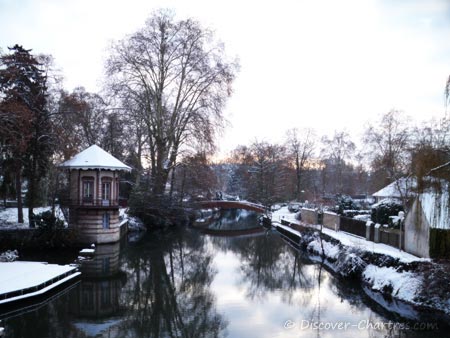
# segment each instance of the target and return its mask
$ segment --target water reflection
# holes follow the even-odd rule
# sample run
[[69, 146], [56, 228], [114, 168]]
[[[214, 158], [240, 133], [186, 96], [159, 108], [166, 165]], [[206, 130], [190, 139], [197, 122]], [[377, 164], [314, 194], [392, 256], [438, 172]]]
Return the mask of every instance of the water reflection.
[[[408, 311], [398, 304], [399, 315], [393, 314], [367, 296], [361, 287], [335, 277], [327, 266], [286, 244], [277, 233], [261, 228], [258, 234], [234, 236], [232, 224], [238, 216], [232, 213], [229, 219], [216, 224], [210, 223], [213, 228], [220, 224], [222, 230], [229, 231], [230, 237], [204, 235], [197, 229], [180, 229], [167, 232], [145, 234], [141, 240], [123, 246], [115, 245], [100, 245], [93, 260], [84, 262], [82, 266], [83, 277], [80, 285], [68, 294], [55, 299], [40, 309], [5, 320], [6, 337], [222, 337], [416, 337], [442, 337], [449, 336], [445, 329], [422, 331], [401, 329], [398, 324], [414, 325], [417, 321], [408, 321]], [[238, 218], [237, 231], [258, 227], [256, 216]], [[336, 325], [340, 323], [350, 325], [345, 330], [328, 326], [318, 329], [318, 325]], [[396, 327], [387, 326], [391, 321]]]
[[107, 332], [109, 337], [116, 337], [116, 326], [121, 321], [117, 319], [123, 314], [124, 306], [119, 302], [122, 287], [125, 285], [127, 278], [126, 274], [120, 270], [119, 259], [120, 247], [120, 243], [114, 244], [106, 244], [97, 246], [95, 256], [90, 260], [83, 261], [80, 269], [82, 273], [82, 282], [70, 299], [70, 312], [74, 318], [72, 323], [75, 330], [87, 336], [96, 336], [99, 334]]
[[[216, 273], [211, 264], [212, 260], [211, 255], [204, 244], [204, 238], [195, 233], [187, 231], [181, 231], [164, 234], [151, 234], [152, 238], [151, 242], [144, 240], [135, 247], [130, 248], [123, 265], [128, 275], [128, 282], [122, 292], [122, 297], [126, 300], [128, 309], [125, 321], [121, 328], [122, 334], [134, 337], [218, 337], [227, 324], [217, 311], [214, 300], [214, 296], [210, 291], [209, 287]], [[155, 241], [154, 235], [158, 237]]]

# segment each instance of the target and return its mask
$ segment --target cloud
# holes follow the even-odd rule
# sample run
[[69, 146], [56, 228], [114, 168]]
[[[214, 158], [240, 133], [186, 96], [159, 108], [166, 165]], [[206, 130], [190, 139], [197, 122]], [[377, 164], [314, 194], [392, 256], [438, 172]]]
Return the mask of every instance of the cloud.
[[244, 1], [231, 0], [227, 2], [164, 0], [145, 1], [129, 0], [125, 3], [117, 0], [77, 1], [22, 1], [2, 0], [0, 4], [0, 46], [5, 51], [7, 46], [20, 43], [36, 52], [52, 54], [65, 74], [68, 89], [81, 85], [92, 91], [100, 89], [104, 63], [110, 41], [120, 39], [142, 27], [147, 17], [158, 7], [175, 8], [178, 17], [193, 17], [215, 30], [218, 38], [223, 41], [229, 54], [239, 56], [242, 69], [235, 83], [235, 91], [227, 106], [227, 113], [232, 124], [220, 141], [223, 153], [240, 143], [248, 143], [256, 138], [281, 141], [286, 129], [294, 127], [314, 127], [319, 133], [331, 133], [336, 129], [347, 128], [356, 138], [365, 121], [394, 108], [401, 109], [417, 119], [444, 113], [443, 94], [445, 82], [450, 71], [450, 15], [449, 2], [442, 0], [392, 2], [387, 0], [305, 1], [288, 0], [270, 1]]

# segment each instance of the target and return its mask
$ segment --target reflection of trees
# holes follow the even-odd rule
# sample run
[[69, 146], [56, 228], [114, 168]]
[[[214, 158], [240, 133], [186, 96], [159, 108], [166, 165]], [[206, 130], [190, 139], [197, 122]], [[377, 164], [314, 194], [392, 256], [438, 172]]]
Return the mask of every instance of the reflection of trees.
[[[303, 257], [301, 253], [289, 247], [276, 235], [268, 232], [264, 235], [244, 238], [211, 239], [214, 245], [222, 250], [230, 250], [240, 256], [241, 266], [240, 268], [243, 276], [242, 283], [248, 283], [247, 295], [251, 298], [264, 298], [267, 292], [271, 292], [276, 290], [282, 293], [283, 299], [288, 303], [297, 302], [307, 304], [310, 300], [309, 292], [314, 285], [314, 277], [309, 273], [308, 269], [312, 267]], [[299, 289], [303, 289], [301, 293], [295, 292]]]
[[135, 247], [130, 248], [124, 258], [125, 262], [125, 268], [128, 274], [128, 282], [122, 294], [123, 301], [128, 309], [126, 321], [121, 327], [124, 336], [150, 337], [218, 337], [227, 324], [216, 311], [213, 296], [208, 289], [215, 273], [211, 265], [212, 260], [203, 242], [204, 238], [188, 231], [180, 231], [166, 234], [150, 234], [153, 238], [142, 241]]

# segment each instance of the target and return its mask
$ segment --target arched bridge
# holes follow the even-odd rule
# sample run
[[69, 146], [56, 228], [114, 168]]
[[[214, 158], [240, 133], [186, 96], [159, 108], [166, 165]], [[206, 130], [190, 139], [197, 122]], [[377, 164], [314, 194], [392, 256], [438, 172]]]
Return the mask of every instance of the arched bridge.
[[260, 213], [266, 213], [266, 208], [262, 205], [253, 203], [245, 201], [238, 201], [218, 200], [212, 200], [208, 201], [202, 201], [196, 203], [196, 207], [200, 209], [202, 208], [207, 209], [211, 208], [234, 209], [243, 209]]

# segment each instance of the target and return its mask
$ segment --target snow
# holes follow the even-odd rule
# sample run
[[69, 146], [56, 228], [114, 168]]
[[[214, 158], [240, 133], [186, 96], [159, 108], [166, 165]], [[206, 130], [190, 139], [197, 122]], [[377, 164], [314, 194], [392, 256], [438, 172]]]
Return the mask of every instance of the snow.
[[390, 312], [394, 312], [405, 318], [412, 320], [420, 320], [420, 315], [417, 310], [414, 309], [413, 305], [399, 301], [394, 298], [387, 298], [381, 293], [374, 291], [367, 286], [363, 286], [364, 292], [373, 300], [384, 308]]
[[273, 223], [274, 226], [278, 228], [281, 228], [299, 237], [301, 237], [301, 233], [299, 231], [295, 230], [290, 227], [277, 223]]
[[[0, 229], [18, 229], [29, 228], [28, 208], [23, 208], [23, 214], [24, 222], [23, 224], [17, 223], [18, 216], [17, 215], [17, 208], [6, 208], [0, 211]], [[41, 207], [33, 209], [35, 215], [39, 214], [43, 212], [51, 210], [51, 207]], [[65, 221], [64, 216], [60, 208], [57, 206], [55, 214], [56, 218], [60, 219]]]
[[[387, 255], [396, 258], [405, 263], [416, 261], [428, 261], [428, 259], [420, 258], [391, 246], [385, 244], [368, 241], [364, 238], [340, 231], [336, 231], [323, 227], [322, 228], [322, 232], [327, 235], [340, 241], [342, 245], [358, 248], [362, 250], [374, 253]], [[300, 221], [295, 219], [295, 214], [289, 212], [285, 206], [272, 214], [272, 220], [279, 220], [284, 219], [292, 223], [300, 225]], [[320, 225], [305, 225], [319, 230], [320, 229]], [[321, 253], [321, 248], [317, 252]]]
[[416, 187], [416, 183], [414, 179], [410, 178], [400, 178], [400, 179], [391, 183], [385, 187], [374, 193], [372, 196], [381, 198], [386, 197], [391, 197], [400, 198], [406, 195], [411, 195], [411, 188]]
[[371, 215], [367, 214], [362, 214], [364, 215], [356, 215], [352, 218], [354, 219], [364, 221], [370, 221], [371, 219]]
[[450, 211], [448, 186], [446, 189], [443, 189], [443, 193], [438, 193], [430, 191], [422, 194], [419, 197], [420, 202], [426, 218], [432, 228], [445, 229], [450, 229], [450, 216], [449, 211]]
[[[67, 265], [48, 264], [43, 262], [29, 262], [18, 261], [12, 262], [0, 263], [0, 295], [3, 294], [34, 287], [40, 285], [66, 273], [72, 272], [74, 276], [68, 276], [63, 280], [67, 280], [74, 277], [78, 274], [75, 266]], [[37, 294], [35, 292], [33, 293], [0, 301], [0, 303], [7, 302]], [[57, 285], [55, 283], [44, 289], [37, 291], [38, 295]]]
[[398, 272], [396, 268], [392, 267], [379, 267], [372, 265], [368, 265], [364, 271], [363, 274], [364, 279], [371, 285], [373, 290], [382, 292], [386, 288], [392, 288], [392, 295], [400, 299], [411, 303], [415, 303], [415, 297], [419, 292], [422, 282], [418, 275], [410, 272]]
[[16, 250], [9, 250], [0, 254], [0, 262], [11, 262], [17, 260], [18, 256], [19, 258], [18, 251]]
[[128, 215], [128, 208], [120, 208], [119, 211], [120, 226], [128, 222], [128, 230], [131, 231], [145, 231], [146, 229], [145, 225], [143, 223], [139, 218], [131, 216]]
[[81, 331], [82, 331], [89, 337], [96, 337], [101, 335], [109, 330], [114, 326], [120, 324], [122, 320], [120, 319], [118, 320], [110, 320], [100, 323], [78, 322], [74, 323], [74, 326]]
[[340, 250], [339, 246], [338, 245], [334, 245], [326, 241], [322, 241], [322, 244], [319, 239], [313, 241], [308, 244], [308, 250], [312, 250], [314, 252], [318, 253], [322, 253], [322, 245], [323, 247], [323, 254], [327, 257], [331, 259], [336, 260], [338, 257]]
[[93, 169], [122, 170], [127, 171], [131, 171], [131, 168], [123, 163], [113, 156], [98, 146], [97, 145], [93, 145], [79, 153], [69, 160], [59, 165], [59, 167], [71, 169], [82, 169], [84, 170]]
[[[379, 267], [372, 264], [368, 264], [361, 260], [360, 256], [363, 251], [372, 252], [389, 256], [399, 259], [400, 262], [407, 263], [414, 261], [427, 261], [429, 260], [419, 258], [393, 247], [383, 244], [367, 241], [363, 238], [342, 232], [338, 232], [322, 227], [322, 232], [327, 235], [339, 241], [341, 244], [335, 244], [325, 240], [321, 241], [319, 236], [314, 236], [314, 239], [308, 243], [307, 250], [319, 255], [323, 253], [327, 259], [325, 263], [343, 276], [360, 271], [364, 279], [373, 291], [392, 294], [392, 296], [400, 300], [413, 304], [417, 304], [415, 298], [421, 291], [423, 280], [419, 275], [412, 272], [405, 271], [399, 272], [397, 267]], [[283, 208], [273, 214], [273, 219], [284, 219], [296, 224], [300, 224], [300, 222], [295, 220], [295, 214], [287, 213], [285, 208]], [[297, 233], [301, 237], [300, 233], [286, 226], [282, 226], [275, 222], [275, 227], [280, 227], [293, 233]], [[320, 229], [320, 225], [306, 225], [318, 230]], [[404, 310], [399, 306], [399, 312]], [[409, 314], [413, 316], [414, 312]]]
[[85, 254], [93, 254], [95, 253], [95, 249], [84, 249], [80, 250], [79, 254], [83, 255], [83, 254], [87, 255]]

